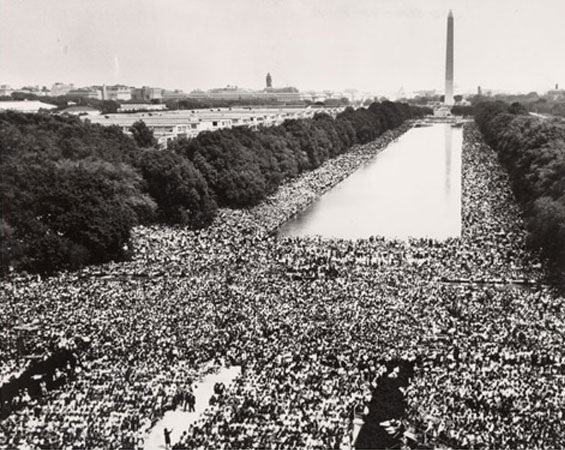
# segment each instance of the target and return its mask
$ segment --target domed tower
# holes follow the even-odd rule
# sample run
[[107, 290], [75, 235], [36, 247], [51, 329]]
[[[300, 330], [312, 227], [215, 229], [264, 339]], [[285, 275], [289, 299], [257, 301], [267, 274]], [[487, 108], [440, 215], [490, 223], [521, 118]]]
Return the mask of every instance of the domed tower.
[[266, 87], [267, 89], [272, 88], [272, 78], [270, 74], [271, 73], [267, 73], [266, 80]]

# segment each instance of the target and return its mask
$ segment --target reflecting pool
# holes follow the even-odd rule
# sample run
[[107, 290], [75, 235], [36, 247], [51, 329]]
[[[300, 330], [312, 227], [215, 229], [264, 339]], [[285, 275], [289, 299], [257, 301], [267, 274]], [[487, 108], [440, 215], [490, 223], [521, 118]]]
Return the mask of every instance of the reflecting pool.
[[369, 162], [322, 196], [296, 216], [284, 224], [278, 231], [280, 236], [320, 236], [330, 238], [358, 239], [373, 236], [402, 239], [410, 237], [427, 237], [438, 239], [461, 236], [461, 163], [462, 129], [448, 124], [437, 124], [427, 127], [411, 129]]

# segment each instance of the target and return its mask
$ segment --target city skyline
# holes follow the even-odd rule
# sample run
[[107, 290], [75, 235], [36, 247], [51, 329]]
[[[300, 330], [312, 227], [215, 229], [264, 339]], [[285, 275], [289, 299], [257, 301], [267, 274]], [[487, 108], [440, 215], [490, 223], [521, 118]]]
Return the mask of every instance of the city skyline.
[[50, 85], [57, 81], [83, 86], [98, 84], [152, 85], [188, 91], [233, 85], [249, 88], [263, 87], [266, 72], [273, 74], [273, 87], [295, 86], [301, 90], [342, 90], [350, 88], [379, 93], [433, 89], [441, 90], [444, 79], [445, 18], [450, 8], [457, 17], [459, 29], [454, 41], [458, 52], [455, 85], [455, 93], [473, 92], [479, 84], [485, 88], [525, 92], [551, 90], [556, 84], [565, 85], [565, 61], [558, 57], [565, 33], [559, 22], [565, 13], [565, 1], [546, 0], [532, 4], [522, 0], [491, 2], [480, 0], [471, 4], [462, 0], [401, 1], [307, 1], [293, 0], [289, 2], [245, 0], [233, 3], [224, 1], [154, 2], [148, 0], [109, 2], [105, 0], [90, 2], [59, 0], [47, 3], [30, 0], [15, 2], [0, 0], [0, 83], [14, 85]]

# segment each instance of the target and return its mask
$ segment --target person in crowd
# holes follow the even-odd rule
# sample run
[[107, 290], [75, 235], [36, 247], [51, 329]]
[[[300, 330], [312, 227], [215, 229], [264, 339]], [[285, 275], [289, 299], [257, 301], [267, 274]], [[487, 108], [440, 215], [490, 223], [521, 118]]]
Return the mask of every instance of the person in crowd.
[[[165, 430], [166, 448], [351, 448], [352, 410], [367, 412], [370, 399], [393, 362], [414, 364], [414, 373], [403, 393], [407, 426], [431, 445], [460, 448], [489, 448], [538, 449], [565, 447], [565, 371], [564, 298], [552, 286], [544, 285], [545, 271], [542, 261], [527, 248], [527, 236], [520, 211], [512, 196], [507, 175], [472, 125], [465, 128], [462, 161], [462, 237], [437, 241], [428, 239], [388, 240], [378, 237], [353, 241], [338, 239], [276, 237], [272, 231], [387, 146], [402, 130], [391, 131], [370, 144], [360, 146], [289, 182], [256, 207], [243, 210], [221, 210], [210, 228], [195, 231], [161, 226], [137, 226], [131, 241], [136, 251], [133, 260], [94, 267], [43, 279], [15, 274], [0, 285], [0, 344], [2, 400], [0, 448], [142, 448], [142, 435], [175, 406], [195, 412], [194, 388], [204, 376], [227, 365], [241, 366], [241, 374], [232, 384], [215, 387], [215, 402], [173, 443]], [[37, 324], [25, 342], [26, 359], [16, 347], [18, 325]], [[45, 376], [29, 372], [32, 361], [45, 361]], [[71, 352], [73, 359], [59, 359], [62, 349]]]
[[164, 428], [164, 434], [165, 444], [165, 448], [168, 450], [171, 448], [171, 437], [172, 429], [170, 429]]
[[191, 412], [195, 412], [195, 403], [196, 401], [195, 396], [192, 390], [189, 390], [187, 396], [188, 394], [188, 411]]

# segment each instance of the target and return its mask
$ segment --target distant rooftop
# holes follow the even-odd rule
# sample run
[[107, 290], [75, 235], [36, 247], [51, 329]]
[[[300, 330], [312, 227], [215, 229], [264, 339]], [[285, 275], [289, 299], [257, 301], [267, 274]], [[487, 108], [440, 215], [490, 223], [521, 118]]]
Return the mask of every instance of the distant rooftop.
[[9, 110], [23, 112], [35, 112], [41, 109], [51, 110], [56, 108], [56, 106], [38, 101], [33, 100], [25, 101], [0, 101], [0, 110]]

